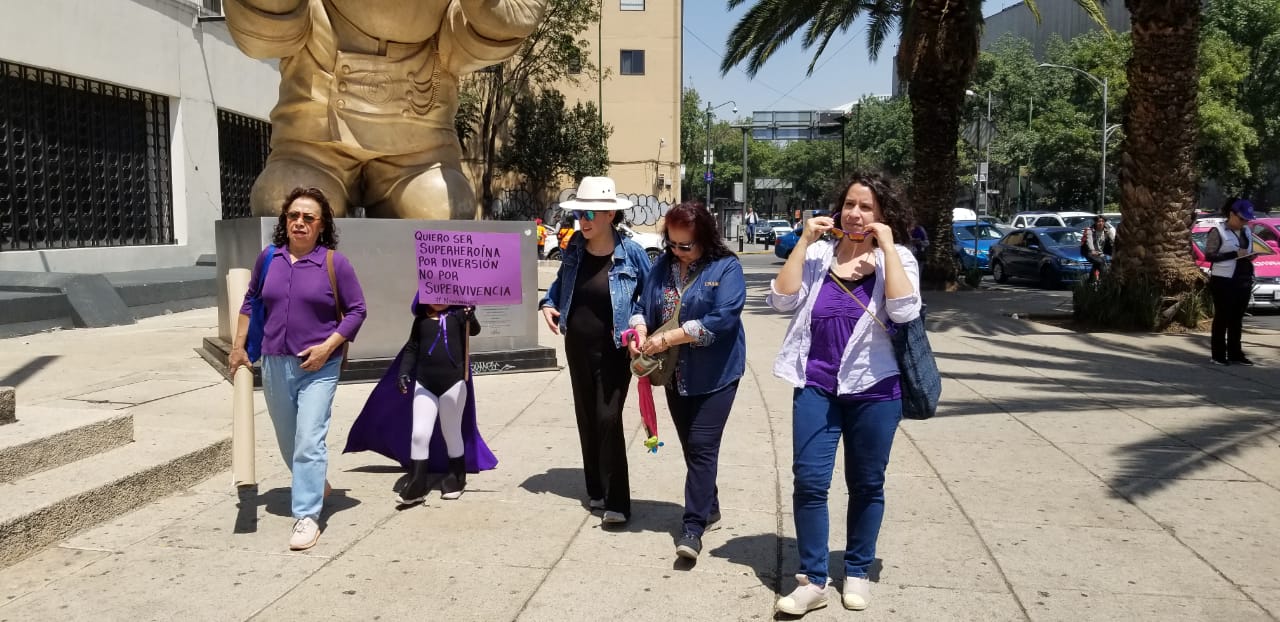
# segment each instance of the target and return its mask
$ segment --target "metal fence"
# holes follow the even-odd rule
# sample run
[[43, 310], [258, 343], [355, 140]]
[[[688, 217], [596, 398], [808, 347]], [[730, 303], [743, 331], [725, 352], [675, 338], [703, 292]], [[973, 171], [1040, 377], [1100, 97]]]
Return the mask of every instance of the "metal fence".
[[168, 99], [159, 95], [38, 68], [0, 61], [0, 251], [170, 244], [174, 242]]
[[220, 109], [218, 113], [219, 165], [223, 220], [251, 216], [250, 195], [253, 182], [263, 169], [270, 149], [271, 125], [267, 122]]

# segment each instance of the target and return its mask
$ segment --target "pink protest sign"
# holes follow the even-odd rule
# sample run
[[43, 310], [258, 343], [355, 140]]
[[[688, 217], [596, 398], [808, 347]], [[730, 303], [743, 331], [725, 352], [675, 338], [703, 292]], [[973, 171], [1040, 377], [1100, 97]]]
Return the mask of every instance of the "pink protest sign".
[[509, 305], [522, 303], [520, 255], [520, 233], [507, 233], [418, 230], [415, 234], [420, 302], [427, 303], [473, 305]]

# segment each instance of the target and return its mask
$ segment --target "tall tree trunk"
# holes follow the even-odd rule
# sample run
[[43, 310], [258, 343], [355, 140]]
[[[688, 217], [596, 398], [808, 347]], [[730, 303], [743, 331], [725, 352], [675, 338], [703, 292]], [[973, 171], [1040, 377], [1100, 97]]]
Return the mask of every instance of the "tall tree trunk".
[[1197, 200], [1197, 178], [1194, 166], [1197, 135], [1198, 48], [1201, 13], [1200, 0], [1125, 0], [1132, 17], [1132, 55], [1127, 68], [1129, 86], [1125, 109], [1125, 138], [1120, 170], [1122, 220], [1118, 233], [1118, 246], [1114, 259], [1115, 276], [1123, 282], [1148, 282], [1158, 287], [1168, 299], [1192, 290], [1202, 278], [1191, 260], [1189, 227]]
[[499, 129], [497, 125], [497, 112], [505, 86], [503, 79], [504, 64], [500, 63], [492, 67], [488, 92], [483, 110], [481, 137], [481, 156], [483, 163], [483, 173], [481, 177], [481, 186], [479, 194], [481, 198], [481, 218], [490, 218], [494, 200], [493, 189], [493, 178], [496, 165], [496, 140]]
[[966, 87], [977, 63], [981, 3], [967, 0], [917, 0], [904, 23], [898, 60], [900, 75], [908, 79], [914, 146], [914, 171], [908, 191], [908, 199], [919, 222], [925, 226], [931, 241], [921, 275], [922, 287], [930, 289], [954, 289], [957, 274], [953, 246], [952, 216], [957, 194], [957, 143]]

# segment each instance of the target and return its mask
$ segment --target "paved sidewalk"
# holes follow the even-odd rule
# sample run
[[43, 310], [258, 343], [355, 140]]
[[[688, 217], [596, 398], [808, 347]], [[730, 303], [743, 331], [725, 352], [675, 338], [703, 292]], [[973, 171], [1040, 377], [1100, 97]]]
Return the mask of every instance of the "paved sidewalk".
[[[749, 274], [748, 367], [725, 438], [719, 479], [725, 526], [705, 536], [703, 556], [693, 568], [676, 562], [671, 541], [681, 516], [683, 465], [669, 418], [659, 413], [664, 447], [657, 456], [644, 453], [633, 391], [628, 413], [634, 518], [621, 532], [606, 532], [586, 509], [567, 371], [476, 378], [482, 430], [501, 461], [497, 470], [474, 476], [463, 499], [399, 511], [392, 506], [399, 470], [374, 454], [332, 455], [331, 478], [338, 491], [326, 508], [327, 528], [316, 549], [298, 555], [288, 552], [288, 484], [264, 413], [257, 417], [261, 497], [238, 500], [228, 473], [82, 534], [0, 572], [0, 621], [73, 619], [140, 620], [430, 619], [435, 620], [770, 620], [776, 594], [792, 589], [796, 561], [790, 499], [790, 390], [770, 373], [787, 320], [763, 308], [764, 274]], [[933, 345], [944, 374], [944, 405], [937, 419], [902, 424], [893, 452], [871, 609], [860, 613], [843, 611], [833, 590], [831, 605], [805, 620], [1276, 620], [1280, 611], [1280, 418], [1273, 405], [1280, 394], [1280, 338], [1253, 334], [1245, 338], [1260, 367], [1209, 368], [1206, 336], [1088, 335], [1001, 316], [992, 291], [929, 295]], [[154, 417], [229, 432], [228, 388], [190, 352], [216, 323], [211, 309], [146, 320], [134, 328], [56, 333], [0, 342], [0, 378], [19, 369], [19, 404], [70, 400], [82, 382], [103, 386], [149, 375], [206, 385], [139, 405]], [[330, 442], [336, 453], [372, 385], [340, 386]], [[843, 542], [845, 494], [837, 484], [832, 493], [832, 544]]]

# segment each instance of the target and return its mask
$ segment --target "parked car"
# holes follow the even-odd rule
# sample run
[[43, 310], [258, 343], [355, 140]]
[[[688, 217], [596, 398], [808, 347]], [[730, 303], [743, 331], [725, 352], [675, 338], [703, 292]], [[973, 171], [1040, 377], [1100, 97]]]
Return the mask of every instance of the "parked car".
[[804, 226], [799, 226], [777, 238], [774, 250], [775, 256], [781, 259], [787, 259], [798, 242], [799, 236]]
[[1036, 279], [1044, 288], [1053, 288], [1083, 280], [1091, 270], [1091, 263], [1081, 255], [1082, 229], [1065, 227], [1038, 227], [1014, 230], [991, 247], [990, 256], [993, 277], [1000, 283], [1007, 283], [1011, 278]]
[[[622, 223], [618, 228], [620, 233], [636, 242], [644, 249], [652, 263], [664, 252], [664, 240], [660, 234], [648, 232], [641, 232], [634, 229], [627, 223]], [[552, 240], [556, 239], [555, 231], [548, 231], [547, 241], [544, 245], [545, 252], [544, 256], [550, 260], [559, 260], [561, 255], [558, 243]], [[575, 218], [575, 232], [581, 228]]]
[[1022, 212], [1015, 215], [1011, 223], [1012, 227], [1017, 228], [1046, 227], [1078, 227], [1082, 229], [1092, 224], [1095, 214], [1087, 212], [1070, 211], [1064, 212], [1033, 211], [1029, 212]]
[[793, 227], [791, 223], [785, 220], [777, 219], [761, 221], [757, 226], [755, 232], [755, 243], [775, 243], [780, 238], [791, 231]]
[[953, 223], [955, 257], [961, 269], [967, 271], [977, 267], [986, 273], [990, 272], [989, 254], [991, 246], [1011, 230], [1000, 225], [993, 225], [979, 221], [960, 221]]
[[[1255, 236], [1273, 250], [1273, 254], [1263, 255], [1255, 258], [1253, 263], [1255, 272], [1254, 287], [1249, 305], [1253, 309], [1280, 309], [1280, 218], [1264, 218], [1253, 221], [1250, 225]], [[1212, 265], [1205, 259], [1204, 250], [1209, 231], [1220, 222], [1221, 218], [1209, 218], [1197, 221], [1193, 226], [1191, 234], [1193, 256], [1197, 266], [1207, 275]]]

